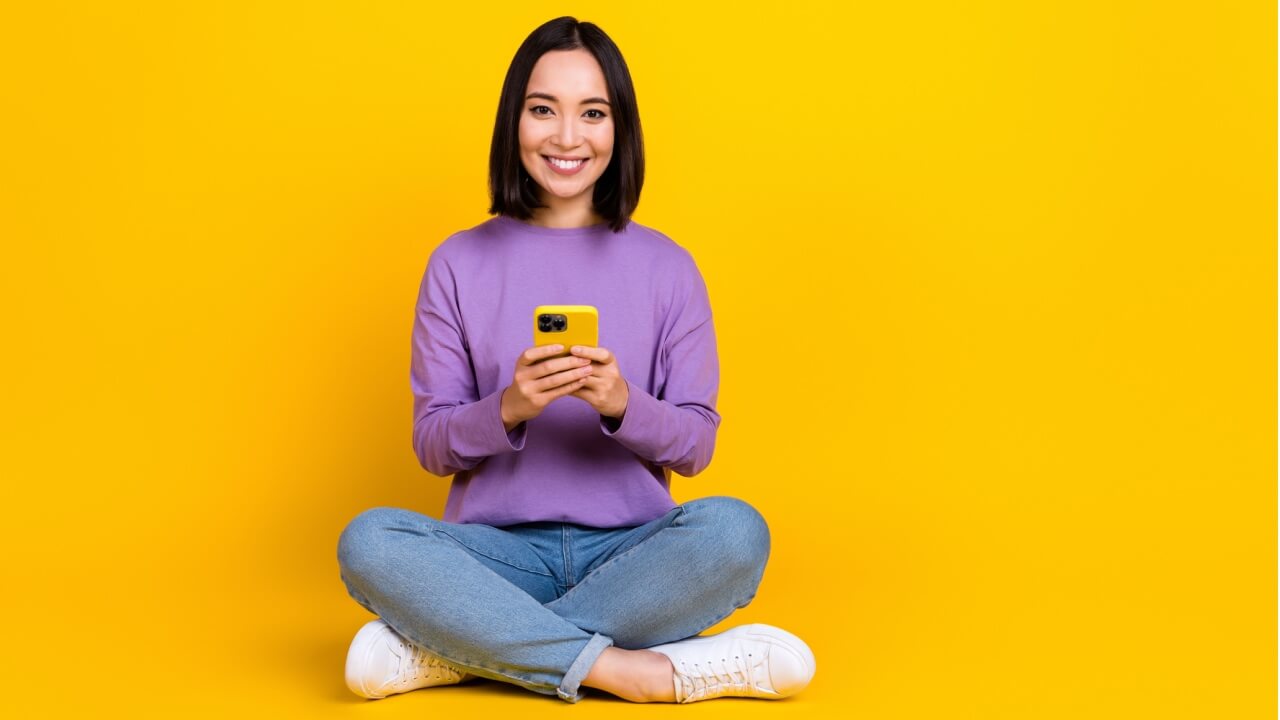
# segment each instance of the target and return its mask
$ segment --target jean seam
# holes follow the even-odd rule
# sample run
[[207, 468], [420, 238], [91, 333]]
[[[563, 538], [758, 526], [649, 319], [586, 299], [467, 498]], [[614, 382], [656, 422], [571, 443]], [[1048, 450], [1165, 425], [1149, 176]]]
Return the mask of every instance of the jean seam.
[[414, 640], [409, 640], [406, 636], [406, 640], [455, 665], [461, 666], [465, 669], [476, 669], [488, 671], [501, 676], [515, 681], [523, 686], [531, 689], [538, 688], [551, 691], [545, 694], [552, 694], [558, 691], [559, 685], [547, 683], [548, 684], [539, 683], [517, 675], [513, 675], [483, 663], [460, 660], [446, 655], [438, 651], [428, 644]]
[[447, 537], [471, 551], [500, 563], [519, 570], [546, 577], [554, 577], [551, 573], [545, 572], [532, 568], [525, 567], [509, 560], [495, 556], [488, 552], [483, 551], [472, 546], [451, 534], [446, 530], [432, 529], [429, 531], [438, 533]]
[[608, 567], [623, 558], [629, 555], [646, 541], [657, 535], [661, 531], [677, 524], [686, 514], [686, 510], [683, 504], [678, 506], [682, 512], [674, 518], [670, 524], [656, 531], [642, 540], [637, 542], [624, 551], [613, 556], [609, 560], [592, 570], [587, 576], [583, 578], [584, 582], [596, 573]]
[[566, 587], [573, 587], [576, 583], [576, 579], [573, 567], [573, 559], [571, 545], [572, 541], [571, 536], [571, 528], [567, 525], [562, 526], [562, 546], [563, 558], [565, 565], [565, 569]]

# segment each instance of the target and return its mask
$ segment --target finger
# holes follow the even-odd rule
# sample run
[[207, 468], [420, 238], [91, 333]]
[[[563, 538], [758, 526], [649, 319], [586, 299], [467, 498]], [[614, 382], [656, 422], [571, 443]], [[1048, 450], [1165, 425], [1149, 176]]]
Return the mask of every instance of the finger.
[[572, 356], [567, 356], [541, 360], [535, 364], [530, 372], [533, 378], [540, 378], [551, 374], [557, 372], [585, 366], [591, 363], [590, 359]]
[[553, 398], [570, 394], [574, 394], [583, 389], [587, 378], [581, 378], [554, 389], [550, 393]]
[[606, 363], [610, 362], [612, 358], [612, 354], [607, 348], [575, 345], [570, 348], [571, 354], [575, 356], [587, 357], [597, 362]]
[[569, 370], [546, 376], [538, 380], [536, 386], [536, 391], [540, 393], [549, 391], [562, 386], [566, 384], [589, 376], [593, 371], [593, 366], [587, 365], [582, 367]]
[[522, 352], [516, 364], [527, 366], [563, 351], [563, 345], [557, 344], [531, 347]]

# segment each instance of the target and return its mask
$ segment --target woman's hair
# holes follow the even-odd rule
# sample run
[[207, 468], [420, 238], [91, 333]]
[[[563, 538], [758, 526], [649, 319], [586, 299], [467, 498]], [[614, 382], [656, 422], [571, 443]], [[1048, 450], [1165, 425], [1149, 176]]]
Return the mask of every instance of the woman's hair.
[[619, 232], [626, 226], [638, 203], [644, 175], [643, 139], [633, 84], [627, 65], [614, 42], [595, 24], [577, 21], [574, 17], [564, 16], [549, 21], [535, 29], [522, 43], [511, 62], [502, 87], [491, 146], [489, 184], [492, 202], [488, 213], [508, 215], [524, 221], [533, 217], [533, 208], [546, 207], [538, 202], [537, 187], [520, 160], [519, 125], [529, 78], [538, 59], [547, 52], [584, 48], [593, 55], [602, 68], [611, 104], [614, 129], [614, 143], [611, 161], [592, 189], [594, 210], [606, 219], [612, 231]]

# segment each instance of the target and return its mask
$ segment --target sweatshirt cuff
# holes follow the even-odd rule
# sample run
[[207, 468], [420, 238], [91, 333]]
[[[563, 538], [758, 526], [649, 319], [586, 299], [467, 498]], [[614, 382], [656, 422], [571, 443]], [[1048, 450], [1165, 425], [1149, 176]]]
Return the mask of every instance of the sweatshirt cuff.
[[472, 405], [471, 411], [478, 420], [476, 425], [482, 449], [477, 455], [485, 456], [524, 449], [527, 432], [527, 423], [521, 422], [510, 432], [506, 432], [501, 415], [501, 399], [505, 388], [501, 388]]
[[601, 416], [600, 426], [602, 431], [606, 436], [614, 438], [631, 448], [644, 447], [654, 444], [652, 439], [644, 436], [645, 430], [660, 427], [659, 419], [662, 413], [661, 401], [627, 380], [628, 390], [628, 404], [620, 424], [617, 419]]

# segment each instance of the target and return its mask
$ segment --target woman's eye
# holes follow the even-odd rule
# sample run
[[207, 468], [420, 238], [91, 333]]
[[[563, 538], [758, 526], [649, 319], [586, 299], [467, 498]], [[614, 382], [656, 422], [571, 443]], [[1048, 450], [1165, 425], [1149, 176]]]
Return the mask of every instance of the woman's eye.
[[[543, 105], [530, 107], [530, 111], [537, 115], [545, 116], [550, 112], [550, 108]], [[590, 116], [594, 119], [602, 119], [608, 116], [598, 109], [589, 109], [586, 113], [597, 113], [597, 116]], [[544, 110], [548, 111], [547, 114], [539, 111]]]

